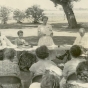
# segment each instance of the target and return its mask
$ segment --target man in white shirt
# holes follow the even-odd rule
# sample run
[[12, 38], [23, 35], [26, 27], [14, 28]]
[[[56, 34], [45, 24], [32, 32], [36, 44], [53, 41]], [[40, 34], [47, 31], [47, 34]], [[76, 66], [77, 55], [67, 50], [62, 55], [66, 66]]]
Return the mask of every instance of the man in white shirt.
[[87, 36], [85, 34], [85, 29], [84, 28], [80, 28], [79, 31], [79, 35], [76, 39], [73, 45], [79, 45], [84, 48], [87, 48], [88, 47], [87, 43], [88, 44]]

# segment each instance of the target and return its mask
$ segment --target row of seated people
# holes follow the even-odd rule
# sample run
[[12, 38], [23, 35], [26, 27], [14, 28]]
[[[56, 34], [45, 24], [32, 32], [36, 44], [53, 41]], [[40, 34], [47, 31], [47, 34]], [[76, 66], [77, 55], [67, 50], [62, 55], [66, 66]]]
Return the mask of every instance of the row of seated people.
[[[47, 47], [45, 46], [40, 46], [40, 47], [36, 49], [36, 55], [38, 59], [36, 62], [31, 65], [32, 66], [27, 69], [31, 72], [30, 73], [28, 77], [30, 77], [30, 81], [32, 82], [32, 79], [37, 76], [42, 75], [40, 78], [41, 78], [41, 81], [39, 81], [40, 79], [36, 81], [30, 85], [30, 84], [29, 82], [30, 87], [29, 85], [30, 88], [35, 88], [36, 86], [38, 88], [88, 88], [88, 77], [87, 79], [88, 75], [88, 64], [87, 60], [82, 57], [79, 56], [83, 53], [82, 52], [81, 48], [77, 45], [73, 45], [70, 50], [71, 60], [70, 60], [66, 63], [65, 64], [63, 69], [58, 65], [57, 65], [52, 61], [48, 60], [47, 58], [49, 55], [49, 51]], [[13, 56], [15, 56], [14, 50], [10, 48], [8, 48], [4, 50], [4, 60], [2, 61], [0, 61], [0, 77], [5, 76], [13, 76], [17, 77], [21, 79], [19, 63], [18, 63], [14, 60], [17, 59]], [[5, 84], [7, 83], [0, 82], [2, 87], [3, 88], [19, 88], [20, 84], [16, 82], [11, 84], [9, 83]], [[74, 73], [75, 74], [74, 79], [70, 79], [70, 75], [71, 77]], [[34, 85], [39, 85], [37, 86]], [[29, 61], [28, 63], [30, 63]]]
[[[55, 45], [55, 44], [52, 37], [53, 37], [53, 33], [52, 26], [47, 23], [48, 19], [47, 15], [46, 17], [45, 15], [42, 19], [43, 23], [42, 24], [38, 26], [37, 31], [37, 33], [39, 37], [38, 46], [44, 45], [48, 46]], [[86, 36], [85, 35], [85, 29], [84, 28], [80, 28], [79, 31], [79, 35], [76, 39], [74, 43], [74, 45], [80, 45], [84, 47], [88, 47], [87, 46], [88, 41]], [[15, 45], [20, 46], [25, 45], [29, 45], [28, 42], [26, 42], [23, 38], [23, 33], [24, 35], [23, 30], [22, 32], [21, 30], [17, 32], [18, 37], [19, 38], [15, 39]], [[0, 45], [10, 46], [14, 45], [8, 40], [10, 39], [8, 39], [0, 33]]]

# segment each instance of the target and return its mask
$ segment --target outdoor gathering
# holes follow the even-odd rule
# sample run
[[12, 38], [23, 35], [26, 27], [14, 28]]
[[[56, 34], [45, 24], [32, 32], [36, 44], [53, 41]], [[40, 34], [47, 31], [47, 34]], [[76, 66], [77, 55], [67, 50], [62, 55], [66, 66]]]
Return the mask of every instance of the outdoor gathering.
[[0, 88], [88, 88], [88, 19], [88, 4], [87, 6], [88, 1], [86, 0], [4, 0], [0, 0]]

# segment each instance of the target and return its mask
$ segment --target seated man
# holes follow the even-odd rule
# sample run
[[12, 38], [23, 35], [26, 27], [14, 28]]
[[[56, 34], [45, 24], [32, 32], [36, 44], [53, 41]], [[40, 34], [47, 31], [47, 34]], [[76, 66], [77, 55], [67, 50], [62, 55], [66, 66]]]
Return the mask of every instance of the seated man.
[[71, 60], [66, 63], [65, 63], [63, 71], [63, 78], [61, 82], [61, 86], [65, 86], [63, 85], [67, 82], [65, 82], [70, 74], [75, 73], [76, 72], [76, 68], [80, 62], [86, 61], [85, 60], [85, 59], [80, 57], [80, 56], [82, 53], [81, 48], [77, 45], [73, 45], [70, 50]]
[[79, 45], [84, 48], [87, 48], [88, 46], [87, 45], [88, 39], [87, 41], [87, 36], [85, 36], [85, 29], [84, 28], [80, 28], [79, 31], [79, 35], [76, 39], [73, 45]]
[[22, 32], [21, 30], [17, 32], [18, 36], [19, 37], [15, 40], [15, 44], [18, 46], [28, 45], [28, 44], [23, 38], [23, 30]]

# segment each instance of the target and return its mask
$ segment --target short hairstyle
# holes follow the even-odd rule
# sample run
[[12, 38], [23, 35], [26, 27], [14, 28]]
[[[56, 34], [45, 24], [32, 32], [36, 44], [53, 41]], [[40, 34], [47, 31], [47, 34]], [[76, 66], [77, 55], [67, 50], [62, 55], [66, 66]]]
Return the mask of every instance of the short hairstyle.
[[4, 54], [5, 58], [12, 59], [14, 58], [15, 54], [15, 50], [11, 48], [7, 48], [4, 50]]
[[82, 61], [84, 62], [80, 62], [77, 67], [76, 70], [77, 75], [79, 75], [86, 69], [88, 72], [88, 61]]
[[42, 22], [44, 18], [45, 20], [45, 17], [48, 21], [48, 17], [47, 16], [43, 16], [42, 18]]
[[45, 73], [42, 78], [41, 84], [41, 88], [60, 88], [60, 78], [56, 75], [54, 74], [56, 73], [52, 73], [48, 70], [46, 71], [45, 72]]
[[84, 28], [80, 28], [79, 31], [80, 32], [81, 31], [85, 32], [85, 29]]
[[73, 45], [70, 49], [70, 54], [74, 57], [76, 58], [80, 56], [82, 52], [80, 46], [76, 45]]
[[48, 48], [44, 45], [42, 46], [40, 46], [40, 47], [36, 49], [36, 54], [38, 58], [43, 59], [47, 58], [49, 56], [49, 52]]
[[18, 36], [21, 32], [22, 33], [24, 32], [20, 30], [17, 32]]

